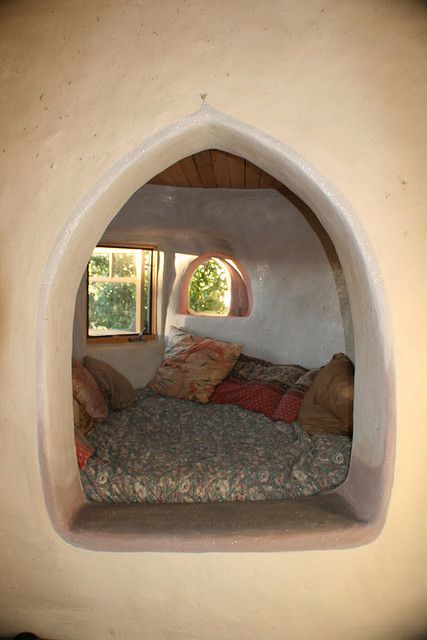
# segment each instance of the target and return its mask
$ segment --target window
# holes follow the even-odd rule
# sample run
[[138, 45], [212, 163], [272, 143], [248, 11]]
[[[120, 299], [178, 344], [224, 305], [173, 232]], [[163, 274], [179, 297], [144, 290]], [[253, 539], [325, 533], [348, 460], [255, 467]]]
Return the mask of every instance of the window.
[[217, 258], [211, 258], [197, 267], [192, 276], [189, 287], [188, 304], [189, 311], [192, 313], [208, 315], [218, 315], [223, 316], [229, 313], [231, 298], [231, 281], [228, 269], [224, 263]]
[[155, 268], [154, 264], [156, 255], [154, 248], [142, 247], [124, 247], [100, 246], [95, 248], [88, 265], [87, 304], [87, 338], [92, 341], [127, 341], [130, 337], [142, 334], [149, 337], [154, 336], [154, 284]]
[[221, 253], [204, 253], [189, 263], [183, 276], [180, 288], [179, 313], [202, 316], [219, 317], [243, 317], [250, 315], [250, 288], [248, 284], [249, 280], [243, 267], [231, 257]]

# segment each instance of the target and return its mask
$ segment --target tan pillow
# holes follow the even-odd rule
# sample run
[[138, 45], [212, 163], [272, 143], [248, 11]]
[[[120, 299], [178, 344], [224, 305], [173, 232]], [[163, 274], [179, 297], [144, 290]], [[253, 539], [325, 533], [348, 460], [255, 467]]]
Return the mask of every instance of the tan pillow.
[[223, 381], [233, 368], [239, 356], [241, 349], [238, 345], [193, 335], [181, 329], [171, 326], [171, 334], [168, 346], [165, 351], [165, 358], [154, 377], [147, 386], [161, 395], [207, 403], [216, 386]]
[[76, 401], [80, 404], [91, 418], [102, 420], [108, 418], [109, 413], [107, 404], [98, 386], [96, 381], [90, 372], [77, 360], [72, 359], [72, 374], [73, 396]]
[[128, 379], [107, 363], [98, 359], [88, 356], [84, 358], [83, 363], [86, 368], [92, 374], [96, 381], [104, 396], [113, 410], [122, 410], [128, 407], [134, 401], [135, 395], [134, 388]]
[[315, 378], [312, 385], [304, 397], [298, 416], [298, 421], [302, 428], [311, 434], [330, 433], [351, 436], [352, 432], [353, 420], [354, 376], [352, 363], [344, 354], [340, 353], [334, 355], [330, 362], [321, 369]]
[[93, 427], [94, 423], [94, 419], [89, 416], [81, 405], [73, 398], [73, 410], [74, 426], [77, 431], [84, 435]]

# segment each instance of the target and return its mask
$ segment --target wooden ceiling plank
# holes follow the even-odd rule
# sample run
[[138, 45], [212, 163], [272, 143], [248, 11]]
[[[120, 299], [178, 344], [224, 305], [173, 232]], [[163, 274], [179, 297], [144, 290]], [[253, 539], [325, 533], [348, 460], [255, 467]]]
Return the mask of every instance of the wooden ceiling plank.
[[230, 184], [231, 188], [235, 188], [242, 189], [245, 187], [245, 160], [238, 156], [231, 154], [227, 154], [228, 163], [230, 179]]
[[[294, 202], [296, 198], [298, 201], [300, 200], [297, 195], [293, 192], [287, 187], [281, 183], [278, 182], [276, 188], [281, 194], [292, 202]], [[307, 206], [304, 203], [303, 204], [303, 206]]]
[[246, 160], [245, 163], [245, 188], [259, 188], [261, 169], [250, 162]]
[[160, 174], [159, 175], [163, 181], [164, 186], [177, 186], [173, 177], [169, 171], [169, 167], [168, 169], [166, 169]]
[[279, 189], [285, 186], [284, 185], [284, 184], [278, 180], [274, 178], [272, 178], [273, 180], [273, 184], [275, 189]]
[[[215, 149], [211, 149], [182, 159], [167, 169], [152, 178], [148, 183], [169, 186], [208, 188], [218, 187], [223, 188], [260, 188], [281, 189], [283, 185], [269, 174], [250, 162], [238, 156]], [[204, 177], [202, 182], [200, 171]]]
[[219, 150], [210, 150], [211, 160], [212, 158], [212, 164], [217, 186], [219, 188], [230, 188], [230, 178], [228, 162], [227, 155], [223, 152]]
[[193, 156], [189, 156], [182, 159], [180, 162], [182, 169], [185, 175], [190, 187], [203, 187], [197, 168], [195, 161]]
[[172, 165], [167, 169], [178, 187], [189, 187], [190, 185], [187, 179], [180, 162], [176, 162], [176, 163]]
[[147, 183], [152, 184], [162, 185], [163, 184], [162, 180], [160, 176], [162, 174], [159, 174], [155, 176]]
[[211, 156], [209, 150], [205, 150], [196, 154], [193, 156], [204, 188], [214, 188], [217, 186], [213, 169]]
[[163, 171], [156, 176], [157, 181], [158, 179], [158, 184], [165, 186], [170, 186], [170, 181], [169, 183], [168, 177], [165, 171]]
[[264, 171], [261, 171], [261, 173], [259, 185], [260, 188], [269, 188], [273, 189], [277, 188], [280, 183], [274, 178], [269, 174]]
[[181, 160], [181, 166], [190, 187], [203, 187], [195, 161], [193, 156], [188, 156]]

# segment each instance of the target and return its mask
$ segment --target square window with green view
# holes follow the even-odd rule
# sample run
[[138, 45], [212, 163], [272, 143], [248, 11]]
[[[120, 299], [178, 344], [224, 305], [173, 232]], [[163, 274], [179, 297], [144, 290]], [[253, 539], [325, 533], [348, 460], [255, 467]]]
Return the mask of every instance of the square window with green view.
[[137, 335], [143, 333], [148, 336], [153, 334], [153, 288], [155, 250], [151, 248], [135, 248], [103, 246], [95, 248], [88, 265], [87, 305], [88, 313], [87, 338], [100, 338]]

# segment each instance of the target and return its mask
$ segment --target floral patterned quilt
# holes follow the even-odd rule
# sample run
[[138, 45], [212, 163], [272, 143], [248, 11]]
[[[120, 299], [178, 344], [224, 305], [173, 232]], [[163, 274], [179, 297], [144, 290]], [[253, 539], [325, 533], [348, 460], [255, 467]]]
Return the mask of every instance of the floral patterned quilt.
[[178, 502], [280, 499], [311, 495], [331, 490], [343, 482], [347, 474], [351, 449], [351, 440], [345, 436], [327, 435], [310, 436], [295, 423], [272, 422], [267, 416], [246, 410], [234, 405], [202, 404], [160, 396], [148, 389], [137, 390], [135, 403], [124, 411], [112, 413], [106, 422], [96, 424], [87, 437], [95, 449], [95, 454], [80, 473], [85, 494], [90, 501], [123, 503], [144, 502]]

